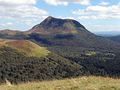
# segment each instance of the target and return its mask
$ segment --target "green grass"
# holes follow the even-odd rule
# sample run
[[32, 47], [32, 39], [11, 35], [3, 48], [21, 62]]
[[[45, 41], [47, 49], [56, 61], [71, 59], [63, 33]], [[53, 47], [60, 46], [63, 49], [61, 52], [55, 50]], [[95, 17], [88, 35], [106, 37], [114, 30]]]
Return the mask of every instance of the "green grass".
[[70, 29], [71, 33], [76, 34], [78, 33], [75, 26], [73, 24], [69, 23], [65, 23], [63, 26], [68, 29]]
[[73, 24], [69, 23], [64, 23], [64, 25], [63, 26], [71, 30], [76, 30], [76, 28]]
[[33, 82], [23, 83], [16, 85], [9, 86], [5, 84], [0, 86], [0, 90], [120, 90], [120, 79], [105, 78], [101, 77], [94, 77], [90, 76], [92, 77], [84, 77], [76, 78], [61, 80], [46, 81], [38, 82]]
[[12, 40], [4, 39], [0, 39], [0, 47], [5, 46], [7, 46], [17, 50], [20, 52], [25, 53], [26, 56], [32, 56], [39, 57], [43, 57], [47, 56], [50, 52], [45, 48], [44, 47], [40, 47], [40, 46], [30, 41], [26, 40]]

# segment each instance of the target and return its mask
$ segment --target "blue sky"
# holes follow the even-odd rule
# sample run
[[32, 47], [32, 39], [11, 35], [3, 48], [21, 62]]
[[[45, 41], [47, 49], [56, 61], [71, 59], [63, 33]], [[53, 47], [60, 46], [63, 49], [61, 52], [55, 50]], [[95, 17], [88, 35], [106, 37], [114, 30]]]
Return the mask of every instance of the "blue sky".
[[118, 0], [0, 0], [0, 30], [6, 29], [19, 30], [23, 31], [28, 30], [34, 26], [34, 25], [38, 24], [48, 16], [51, 16], [59, 18], [67, 18], [74, 19], [78, 21], [82, 24], [89, 30], [93, 32], [103, 32], [116, 31], [116, 32], [120, 31], [120, 1]]

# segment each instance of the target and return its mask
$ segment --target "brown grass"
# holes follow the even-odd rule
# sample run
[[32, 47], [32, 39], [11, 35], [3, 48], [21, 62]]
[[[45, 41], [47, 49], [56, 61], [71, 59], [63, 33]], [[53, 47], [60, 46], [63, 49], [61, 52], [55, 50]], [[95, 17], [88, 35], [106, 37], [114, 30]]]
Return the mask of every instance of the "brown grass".
[[6, 84], [0, 86], [0, 90], [120, 90], [120, 79], [114, 79], [110, 78], [98, 77], [90, 76], [92, 77], [85, 77], [75, 78], [60, 80], [47, 81], [37, 82], [33, 82], [23, 83], [16, 85], [9, 86], [5, 85]]

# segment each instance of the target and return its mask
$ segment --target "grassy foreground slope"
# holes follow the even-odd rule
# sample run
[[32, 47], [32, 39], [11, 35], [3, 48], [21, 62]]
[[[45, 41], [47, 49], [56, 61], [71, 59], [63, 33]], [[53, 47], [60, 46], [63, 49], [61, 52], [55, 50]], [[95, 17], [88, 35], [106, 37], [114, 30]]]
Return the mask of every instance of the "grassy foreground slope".
[[92, 77], [84, 77], [71, 79], [57, 80], [50, 81], [34, 82], [22, 83], [17, 85], [13, 85], [9, 86], [5, 84], [6, 85], [1, 85], [0, 88], [0, 90], [120, 90], [120, 79], [105, 78], [103, 77], [94, 77], [90, 76]]
[[7, 46], [17, 50], [20, 52], [24, 53], [28, 56], [42, 57], [47, 56], [49, 52], [49, 51], [44, 48], [45, 47], [40, 47], [40, 46], [30, 41], [26, 40], [14, 40], [4, 39], [0, 39], [0, 47]]

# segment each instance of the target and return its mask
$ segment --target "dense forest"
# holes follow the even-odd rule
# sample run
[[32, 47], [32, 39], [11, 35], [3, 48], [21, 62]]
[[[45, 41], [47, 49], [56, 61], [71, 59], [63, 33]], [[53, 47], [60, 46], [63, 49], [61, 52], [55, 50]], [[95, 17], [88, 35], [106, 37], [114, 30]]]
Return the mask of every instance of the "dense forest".
[[82, 66], [74, 62], [70, 61], [55, 54], [51, 54], [44, 58], [28, 57], [24, 56], [24, 54], [20, 53], [17, 51], [8, 47], [2, 47], [4, 48], [0, 48], [0, 83], [5, 82], [5, 79], [9, 80], [10, 82], [15, 83], [23, 81], [26, 82], [26, 81], [41, 80], [46, 80], [55, 79], [53, 78], [59, 79], [67, 77], [72, 77], [82, 75]]
[[[6, 79], [10, 81], [11, 83], [15, 83], [22, 82], [44, 80], [59, 79], [72, 77], [83, 76], [83, 75], [87, 76], [91, 75], [100, 76], [107, 76], [112, 77], [119, 78], [120, 74], [120, 67], [119, 69], [120, 62], [119, 57], [115, 56], [115, 57], [108, 60], [104, 58], [100, 58], [96, 56], [93, 56], [81, 58], [73, 57], [75, 58], [66, 57], [67, 59], [64, 58], [58, 55], [52, 53], [48, 55], [49, 56], [43, 58], [29, 57], [24, 56], [24, 54], [20, 53], [17, 51], [8, 47], [2, 47], [4, 48], [0, 48], [0, 81], [1, 83], [5, 82]], [[108, 58], [113, 56], [109, 56], [108, 54]]]

